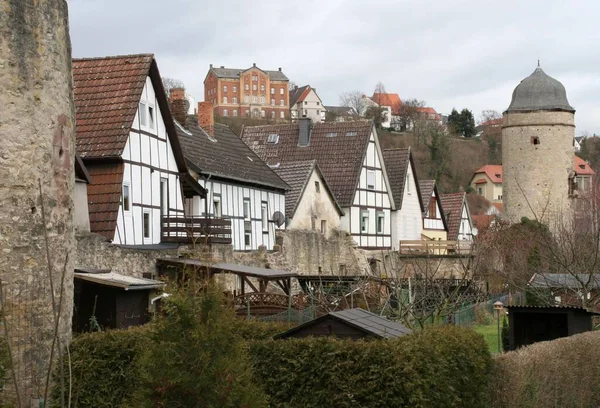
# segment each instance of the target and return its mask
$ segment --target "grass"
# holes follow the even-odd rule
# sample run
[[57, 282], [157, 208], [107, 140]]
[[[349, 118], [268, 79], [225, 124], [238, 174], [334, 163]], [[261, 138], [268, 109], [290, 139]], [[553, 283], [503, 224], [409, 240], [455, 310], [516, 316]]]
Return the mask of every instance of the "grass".
[[485, 325], [474, 326], [473, 329], [479, 334], [483, 335], [485, 341], [488, 346], [490, 353], [499, 353], [498, 346], [498, 330], [496, 321], [493, 324]]

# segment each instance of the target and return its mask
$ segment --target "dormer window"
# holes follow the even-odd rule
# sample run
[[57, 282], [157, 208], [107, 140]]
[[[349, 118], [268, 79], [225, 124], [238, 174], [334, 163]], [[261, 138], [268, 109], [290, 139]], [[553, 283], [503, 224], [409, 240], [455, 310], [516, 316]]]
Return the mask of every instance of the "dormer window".
[[501, 178], [501, 174], [495, 174], [496, 179], [497, 178]]
[[357, 132], [355, 131], [350, 131], [346, 133], [346, 136], [357, 136]]
[[268, 138], [267, 143], [271, 143], [274, 144], [278, 143], [279, 135], [277, 134], [269, 134]]
[[326, 134], [326, 137], [336, 137], [337, 135], [337, 133], [335, 132], [330, 132]]

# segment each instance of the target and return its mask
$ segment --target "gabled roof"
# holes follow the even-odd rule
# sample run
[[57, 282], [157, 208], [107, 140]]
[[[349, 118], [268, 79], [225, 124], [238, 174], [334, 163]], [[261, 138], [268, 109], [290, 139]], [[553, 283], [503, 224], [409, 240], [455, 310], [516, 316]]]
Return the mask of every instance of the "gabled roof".
[[418, 182], [418, 188], [422, 202], [422, 208], [424, 217], [428, 209], [428, 205], [433, 193], [435, 193], [435, 197], [440, 209], [440, 217], [444, 226], [444, 230], [448, 231], [448, 227], [446, 218], [443, 206], [441, 204], [441, 196], [438, 191], [436, 181], [434, 180], [422, 180]]
[[[373, 128], [372, 121], [360, 121], [321, 123], [314, 124], [310, 133], [310, 141], [308, 146], [298, 146], [299, 130], [299, 123], [289, 124], [244, 127], [241, 138], [260, 158], [270, 165], [294, 161], [315, 160], [327, 181], [335, 198], [341, 207], [351, 206], [358, 183], [364, 157]], [[279, 134], [278, 143], [266, 143], [270, 134]]]
[[475, 171], [475, 173], [473, 177], [477, 174], [483, 173], [487, 175], [488, 178], [494, 183], [502, 183], [503, 177], [503, 169], [502, 165], [484, 165], [484, 166]]
[[345, 116], [351, 116], [354, 110], [350, 107], [342, 106], [324, 106], [324, 107], [327, 111], [332, 113], [336, 115]]
[[221, 68], [212, 67], [209, 69], [209, 73], [212, 72], [219, 78], [239, 79], [241, 73], [254, 68], [258, 69], [264, 72], [268, 75], [271, 80], [284, 81], [288, 81], [287, 76], [280, 70], [275, 71], [263, 70], [255, 66], [249, 68], [243, 69], [231, 68], [219, 67]]
[[[408, 166], [411, 166], [413, 176], [415, 180], [415, 184], [418, 185], [414, 162], [409, 148], [398, 148], [394, 149], [386, 149], [382, 151], [383, 159], [390, 184], [390, 188], [397, 209], [400, 210], [402, 206], [408, 168]], [[417, 192], [421, 211], [423, 211], [423, 207], [420, 190], [417, 187]]]
[[147, 77], [150, 77], [179, 171], [183, 172], [187, 171], [175, 130], [159, 71], [153, 54], [138, 54], [95, 58], [73, 59], [74, 102], [76, 109], [76, 147], [83, 160], [94, 158], [115, 158], [120, 157], [127, 142], [134, 118], [137, 111]]
[[326, 192], [331, 198], [340, 216], [344, 214], [334, 197], [330, 189], [315, 160], [307, 160], [309, 161], [289, 162], [284, 162], [278, 167], [274, 169], [275, 173], [284, 181], [286, 182], [289, 187], [285, 194], [286, 198], [285, 212], [288, 217], [293, 218], [296, 210], [302, 198], [308, 182], [313, 171], [316, 171], [319, 176], [322, 180], [322, 185]]
[[90, 231], [99, 234], [112, 241], [114, 237], [117, 223], [119, 206], [121, 201], [124, 166], [123, 162], [97, 161], [90, 161], [87, 166], [88, 171], [94, 182], [87, 185], [88, 205], [90, 227]]
[[[440, 116], [435, 110], [434, 108], [430, 107], [420, 107], [416, 108], [416, 110], [418, 113], [425, 114], [429, 115], [430, 114], [434, 115], [434, 119], [438, 121], [440, 121], [442, 120]], [[424, 118], [427, 119], [429, 118]]]
[[482, 127], [494, 127], [501, 126], [503, 123], [503, 118], [498, 118], [494, 119], [490, 119], [486, 121], [481, 123], [479, 126]]
[[574, 162], [574, 169], [578, 176], [579, 175], [595, 175], [594, 171], [588, 163], [583, 159], [575, 155]]
[[448, 226], [448, 240], [456, 240], [458, 238], [462, 216], [462, 210], [464, 205], [466, 205], [465, 200], [466, 192], [457, 192], [459, 193], [442, 194], [440, 197], [443, 210], [446, 217], [446, 221]]
[[400, 110], [402, 102], [398, 94], [394, 93], [374, 93], [370, 99], [376, 103], [380, 106], [389, 106], [393, 115], [397, 115], [400, 114]]
[[289, 105], [293, 107], [296, 103], [301, 102], [307, 97], [312, 89], [309, 84], [301, 87], [297, 87], [293, 89], [289, 92]]
[[150, 290], [162, 288], [167, 284], [157, 280], [142, 278], [138, 278], [109, 271], [99, 271], [89, 272], [84, 269], [75, 269], [74, 278], [102, 285], [114, 287], [122, 289], [126, 291], [135, 290]]
[[203, 174], [276, 189], [284, 190], [289, 187], [226, 125], [214, 123], [214, 136], [210, 136], [200, 127], [196, 116], [191, 115], [187, 117], [185, 128], [177, 124], [177, 130], [188, 166], [199, 174]]
[[412, 330], [396, 322], [390, 320], [386, 318], [359, 308], [355, 308], [332, 312], [291, 329], [274, 337], [275, 339], [289, 337], [295, 333], [305, 328], [318, 323], [327, 318], [332, 318], [357, 329], [365, 333], [369, 336], [385, 339], [397, 338], [412, 333]]

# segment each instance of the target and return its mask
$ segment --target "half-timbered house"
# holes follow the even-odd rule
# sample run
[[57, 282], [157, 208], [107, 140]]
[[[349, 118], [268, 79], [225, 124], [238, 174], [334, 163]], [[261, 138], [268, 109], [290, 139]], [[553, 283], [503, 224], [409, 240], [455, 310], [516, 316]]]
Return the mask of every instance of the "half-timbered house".
[[295, 161], [315, 160], [321, 170], [344, 214], [340, 221], [340, 228], [349, 232], [359, 247], [371, 249], [392, 247], [391, 214], [395, 206], [390, 190], [377, 134], [372, 121], [360, 121], [337, 123], [319, 123], [312, 125], [310, 120], [302, 118], [293, 124], [244, 127], [241, 138], [268, 165], [275, 166], [279, 163]]
[[466, 192], [457, 192], [459, 193], [441, 194], [441, 201], [442, 207], [448, 227], [448, 240], [455, 241], [473, 241], [473, 225], [466, 199]]
[[187, 115], [187, 107], [173, 100], [171, 105], [186, 162], [194, 177], [207, 192], [206, 200], [196, 197], [186, 200], [186, 212], [194, 216], [227, 220], [231, 225], [231, 243], [235, 251], [256, 250], [262, 246], [268, 250], [272, 250], [275, 243], [275, 230], [285, 228], [285, 190], [289, 187], [226, 125], [214, 123], [214, 111], [211, 102], [198, 102], [197, 115]]
[[91, 183], [87, 186], [88, 204], [91, 232], [101, 234], [114, 243], [128, 245], [150, 245], [161, 243], [161, 222], [163, 216], [184, 216], [184, 197], [204, 194], [204, 190], [196, 183], [189, 183], [189, 177], [156, 62], [152, 54], [77, 59], [73, 60], [74, 97], [76, 109], [76, 147], [91, 176]]
[[421, 196], [423, 211], [423, 230], [422, 235], [425, 240], [439, 240], [446, 241], [448, 237], [448, 230], [440, 199], [435, 180], [421, 180], [419, 183], [419, 188]]

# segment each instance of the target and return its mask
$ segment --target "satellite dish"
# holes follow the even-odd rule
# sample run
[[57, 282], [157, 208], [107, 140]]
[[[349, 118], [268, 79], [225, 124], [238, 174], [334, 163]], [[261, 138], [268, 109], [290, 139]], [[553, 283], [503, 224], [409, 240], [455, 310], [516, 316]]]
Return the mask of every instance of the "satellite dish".
[[282, 212], [278, 211], [276, 211], [272, 216], [272, 221], [278, 226], [276, 227], [280, 227], [285, 224], [285, 216]]

